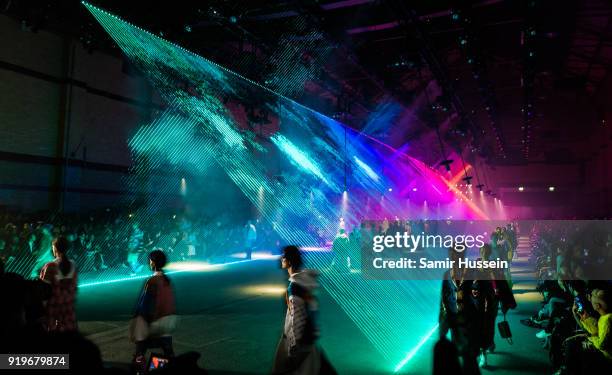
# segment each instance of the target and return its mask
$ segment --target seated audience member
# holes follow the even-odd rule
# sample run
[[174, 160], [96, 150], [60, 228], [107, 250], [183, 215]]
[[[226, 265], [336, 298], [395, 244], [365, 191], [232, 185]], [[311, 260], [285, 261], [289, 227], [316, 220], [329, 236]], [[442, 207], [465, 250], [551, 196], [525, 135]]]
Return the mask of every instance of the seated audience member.
[[139, 263], [139, 252], [143, 243], [144, 233], [140, 228], [138, 222], [134, 222], [129, 235], [129, 239], [127, 245], [127, 263], [131, 271], [131, 274], [134, 275], [138, 273], [143, 267], [143, 265]]
[[557, 373], [560, 374], [581, 374], [604, 369], [612, 370], [612, 295], [609, 290], [597, 289], [591, 293], [591, 304], [594, 311], [600, 315], [598, 319], [588, 313], [575, 303], [572, 309], [573, 314], [576, 320], [579, 324], [587, 333], [586, 335], [580, 335], [572, 337], [566, 340], [564, 344], [565, 350], [564, 364]]
[[0, 238], [0, 261], [5, 262], [9, 259], [9, 256], [7, 251], [5, 250], [7, 249], [6, 245], [6, 241], [2, 238]]

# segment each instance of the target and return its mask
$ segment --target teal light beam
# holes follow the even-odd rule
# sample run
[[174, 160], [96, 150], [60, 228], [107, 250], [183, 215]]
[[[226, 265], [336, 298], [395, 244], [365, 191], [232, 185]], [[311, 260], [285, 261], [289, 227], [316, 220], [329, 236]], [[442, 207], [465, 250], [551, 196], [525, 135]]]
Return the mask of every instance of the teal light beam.
[[[258, 261], [260, 259], [253, 259], [249, 260], [243, 260], [237, 261], [218, 264], [211, 264], [191, 269], [186, 269], [166, 272], [165, 274], [168, 275], [189, 272], [197, 272], [205, 270], [206, 271], [210, 270], [221, 269], [227, 266], [238, 264]], [[148, 278], [152, 276], [150, 273], [145, 275], [141, 275], [107, 280], [94, 282], [89, 282], [77, 285], [79, 289], [102, 285], [113, 284], [122, 282], [129, 281], [144, 279]]]
[[299, 166], [328, 184], [330, 184], [323, 175], [322, 171], [308, 155], [306, 152], [301, 150], [287, 138], [280, 134], [278, 134], [271, 137], [272, 142], [276, 145], [291, 158], [292, 161]]
[[440, 324], [436, 324], [428, 333], [424, 335], [421, 339], [406, 355], [404, 359], [398, 363], [394, 370], [395, 373], [399, 372], [416, 354], [420, 349], [430, 338], [437, 330]]
[[[149, 78], [167, 105], [161, 120], [142, 127], [129, 145], [134, 153], [136, 181], [148, 179], [151, 168], [164, 168], [167, 162], [181, 166], [191, 165], [206, 178], [205, 169], [197, 170], [198, 160], [210, 160], [219, 165], [236, 185], [260, 210], [265, 219], [276, 224], [276, 230], [284, 240], [303, 246], [312, 245], [316, 238], [303, 229], [309, 222], [326, 231], [327, 238], [333, 238], [337, 228], [340, 194], [334, 195], [334, 189], [321, 180], [320, 175], [337, 186], [343, 186], [338, 177], [345, 169], [344, 158], [335, 151], [343, 148], [344, 133], [342, 125], [282, 96], [273, 97], [280, 112], [281, 130], [279, 134], [292, 142], [297, 151], [308, 150], [308, 155], [288, 152], [275, 145], [293, 166], [287, 170], [286, 183], [279, 183], [271, 178], [263, 164], [252, 156], [257, 144], [238, 129], [238, 125], [221, 101], [225, 95], [233, 95], [233, 100], [240, 101], [254, 95], [262, 95], [261, 86], [186, 50], [145, 31], [95, 7], [85, 4], [133, 63]], [[358, 275], [339, 275], [329, 268], [329, 258], [316, 252], [307, 257], [308, 266], [321, 271], [321, 285], [337, 303], [388, 363], [396, 363], [404, 358], [406, 351], [418, 345], [421, 329], [434, 323], [437, 304], [430, 296], [439, 293], [439, 283], [434, 281], [368, 280]], [[365, 163], [376, 158], [366, 146], [351, 138], [346, 151]], [[366, 217], [363, 205], [349, 205], [349, 214], [356, 218]], [[176, 84], [177, 79], [192, 84], [199, 95], [192, 95]], [[157, 194], [150, 203], [161, 204], [169, 197]], [[178, 180], [161, 185], [171, 189]], [[313, 205], [305, 203], [311, 195], [315, 201]], [[374, 197], [379, 190], [370, 188]], [[357, 249], [352, 257], [360, 257]], [[272, 92], [264, 90], [266, 96]]]

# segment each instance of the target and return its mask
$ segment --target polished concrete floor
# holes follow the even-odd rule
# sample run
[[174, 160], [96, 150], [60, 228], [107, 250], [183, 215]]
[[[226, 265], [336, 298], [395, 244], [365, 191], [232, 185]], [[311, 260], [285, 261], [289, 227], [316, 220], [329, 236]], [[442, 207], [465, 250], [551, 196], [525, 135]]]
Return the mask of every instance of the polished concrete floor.
[[[286, 273], [279, 269], [277, 259], [260, 259], [219, 267], [172, 274], [181, 321], [174, 338], [176, 353], [195, 351], [201, 353], [199, 365], [213, 374], [264, 374], [269, 372], [284, 318], [284, 290], [286, 283]], [[80, 288], [78, 304], [79, 325], [82, 332], [100, 347], [105, 362], [119, 366], [129, 363], [133, 345], [127, 340], [127, 326], [143, 279], [117, 282]], [[519, 324], [520, 319], [530, 316], [539, 306], [540, 297], [534, 290], [533, 275], [525, 265], [526, 240], [524, 238], [513, 273], [515, 282], [514, 287], [518, 308], [507, 315], [515, 338], [512, 346], [497, 335], [497, 351], [489, 356], [489, 366], [481, 371], [485, 374], [546, 374], [551, 372], [547, 359], [547, 353], [535, 336], [536, 330]], [[340, 374], [392, 374], [395, 364], [387, 363], [331, 297], [323, 292], [320, 296], [322, 337], [320, 344]], [[431, 374], [432, 349], [437, 335], [433, 334], [401, 370], [402, 374]]]

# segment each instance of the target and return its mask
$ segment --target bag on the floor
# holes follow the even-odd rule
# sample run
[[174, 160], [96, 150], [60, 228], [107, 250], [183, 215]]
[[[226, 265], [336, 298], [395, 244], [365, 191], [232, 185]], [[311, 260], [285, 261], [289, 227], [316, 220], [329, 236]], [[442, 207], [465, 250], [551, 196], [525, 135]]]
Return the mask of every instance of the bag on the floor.
[[498, 329], [501, 337], [507, 340], [509, 344], [513, 344], [511, 330], [508, 321], [506, 320], [506, 316], [504, 313], [504, 320], [498, 323]]

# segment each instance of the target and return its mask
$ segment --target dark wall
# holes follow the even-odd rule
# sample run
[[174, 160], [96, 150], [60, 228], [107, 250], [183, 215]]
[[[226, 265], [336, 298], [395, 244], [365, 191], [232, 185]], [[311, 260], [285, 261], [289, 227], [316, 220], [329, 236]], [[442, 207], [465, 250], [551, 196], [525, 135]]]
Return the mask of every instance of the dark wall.
[[124, 182], [131, 159], [127, 141], [137, 128], [151, 119], [151, 112], [161, 106], [160, 100], [142, 78], [125, 74], [122, 59], [98, 52], [88, 53], [77, 41], [43, 31], [35, 33], [22, 31], [18, 22], [0, 15], [0, 94], [0, 186], [0, 205], [33, 210], [64, 207], [69, 210], [103, 206], [117, 202], [122, 195], [140, 193], [127, 191]]

